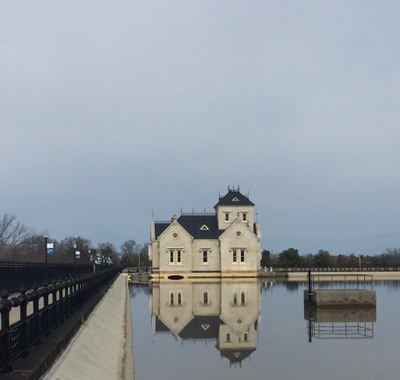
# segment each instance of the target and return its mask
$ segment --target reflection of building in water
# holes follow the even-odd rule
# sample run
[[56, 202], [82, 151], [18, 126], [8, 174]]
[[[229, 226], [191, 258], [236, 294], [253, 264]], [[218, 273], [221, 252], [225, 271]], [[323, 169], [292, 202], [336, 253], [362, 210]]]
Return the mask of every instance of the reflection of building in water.
[[256, 350], [256, 339], [259, 320], [261, 316], [261, 296], [260, 285], [255, 281], [240, 282], [192, 283], [188, 282], [160, 283], [153, 285], [152, 300], [152, 318], [153, 332], [158, 333], [169, 331], [174, 335], [184, 340], [215, 340], [217, 348], [222, 356], [228, 358], [231, 363], [239, 363]]
[[311, 343], [312, 337], [320, 339], [371, 339], [374, 335], [374, 322], [376, 322], [376, 306], [359, 307], [345, 306], [343, 307], [319, 307], [315, 308], [309, 307], [305, 307], [304, 312], [304, 317], [308, 322], [307, 331]]

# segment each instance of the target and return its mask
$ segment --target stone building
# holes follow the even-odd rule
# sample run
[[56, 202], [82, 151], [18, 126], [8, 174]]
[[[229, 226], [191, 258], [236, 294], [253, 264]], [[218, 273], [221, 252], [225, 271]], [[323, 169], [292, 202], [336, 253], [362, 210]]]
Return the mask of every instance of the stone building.
[[261, 252], [260, 247], [261, 236], [258, 224], [254, 216], [254, 203], [238, 189], [228, 189], [227, 195], [219, 198], [218, 202], [214, 207], [215, 213], [183, 213], [178, 217], [173, 217], [169, 222], [152, 222], [151, 229], [151, 243], [149, 247], [149, 257], [152, 263], [153, 279], [209, 277], [255, 277], [260, 267]]

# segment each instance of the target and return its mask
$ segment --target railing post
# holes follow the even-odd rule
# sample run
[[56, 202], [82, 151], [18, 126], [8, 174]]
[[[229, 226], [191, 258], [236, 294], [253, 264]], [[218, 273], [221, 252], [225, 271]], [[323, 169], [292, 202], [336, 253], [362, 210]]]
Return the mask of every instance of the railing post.
[[311, 271], [308, 271], [308, 301], [311, 305], [312, 297], [312, 290], [311, 275]]
[[59, 301], [58, 300], [59, 308], [58, 307], [59, 314], [59, 320], [61, 324], [63, 324], [65, 320], [65, 303], [66, 297], [63, 296], [64, 291], [64, 284], [61, 278], [58, 282], [57, 289], [58, 287]]
[[23, 352], [23, 356], [27, 356], [29, 352], [29, 331], [27, 319], [27, 310], [28, 298], [26, 294], [26, 288], [22, 285], [20, 290], [21, 294], [17, 297], [19, 302], [20, 312], [20, 321], [23, 325], [22, 342]]
[[10, 318], [9, 314], [11, 309], [11, 304], [8, 299], [9, 293], [7, 290], [3, 289], [0, 294], [1, 298], [0, 304], [1, 322], [1, 332], [2, 334], [0, 340], [0, 351], [4, 353], [3, 366], [0, 370], [4, 372], [12, 372], [12, 363], [11, 342], [10, 325], [9, 327]]
[[35, 283], [33, 286], [33, 291], [29, 293], [29, 297], [33, 303], [33, 318], [30, 322], [30, 337], [33, 337], [35, 344], [41, 344], [41, 339], [40, 339], [42, 331], [46, 329], [43, 328], [43, 321], [42, 323], [43, 316], [39, 314], [39, 303], [40, 295], [38, 289], [38, 285]]
[[57, 284], [55, 279], [53, 279], [51, 288], [52, 298], [53, 301], [51, 306], [52, 322], [51, 326], [52, 328], [58, 326], [58, 310], [57, 291]]

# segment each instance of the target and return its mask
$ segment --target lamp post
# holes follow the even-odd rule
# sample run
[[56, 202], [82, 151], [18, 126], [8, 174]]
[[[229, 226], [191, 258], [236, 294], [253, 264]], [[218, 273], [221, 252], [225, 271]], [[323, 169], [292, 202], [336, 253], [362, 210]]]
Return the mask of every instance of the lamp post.
[[77, 275], [77, 256], [76, 258], [77, 250], [77, 244], [76, 237], [75, 237], [73, 245], [74, 264], [74, 266], [75, 278]]
[[48, 269], [47, 265], [48, 263], [48, 259], [47, 255], [48, 255], [47, 249], [48, 243], [48, 235], [46, 231], [44, 234], [45, 245], [44, 245], [45, 263], [45, 279], [47, 282], [48, 273]]

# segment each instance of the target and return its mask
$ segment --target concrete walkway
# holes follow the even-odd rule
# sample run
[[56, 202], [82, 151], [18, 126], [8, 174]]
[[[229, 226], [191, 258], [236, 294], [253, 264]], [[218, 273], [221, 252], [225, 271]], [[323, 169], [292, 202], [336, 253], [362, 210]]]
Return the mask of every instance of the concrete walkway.
[[52, 379], [67, 380], [103, 380], [134, 379], [132, 347], [132, 328], [127, 276], [122, 273], [113, 284], [61, 356], [51, 369], [42, 379], [48, 380]]

